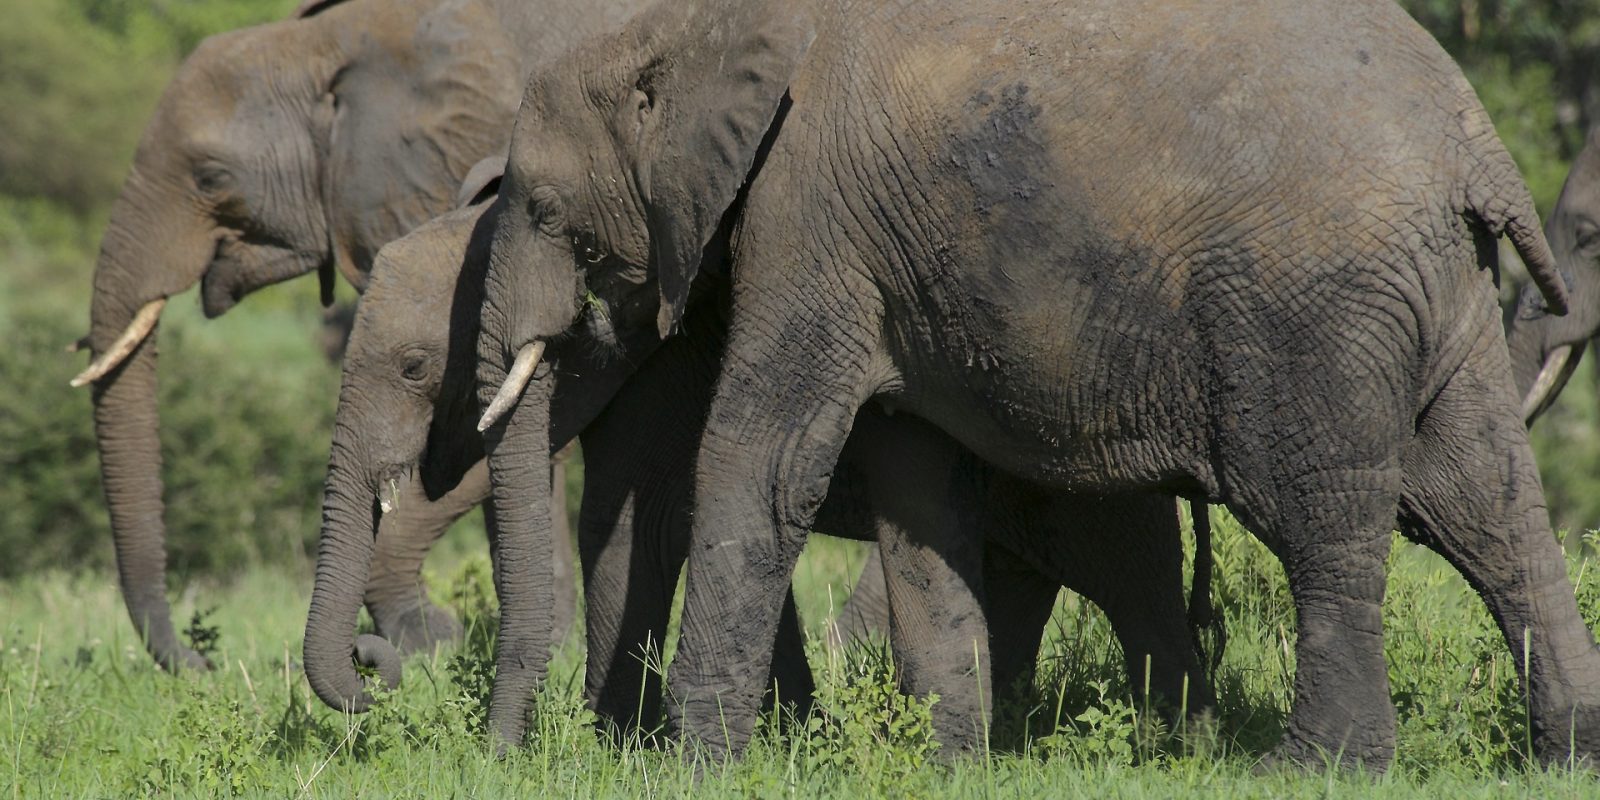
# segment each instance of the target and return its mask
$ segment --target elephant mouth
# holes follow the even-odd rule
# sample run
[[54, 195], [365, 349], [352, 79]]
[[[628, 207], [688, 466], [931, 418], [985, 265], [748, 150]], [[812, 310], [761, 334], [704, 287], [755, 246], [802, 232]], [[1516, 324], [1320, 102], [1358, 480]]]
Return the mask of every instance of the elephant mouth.
[[217, 243], [212, 260], [203, 273], [201, 280], [202, 310], [208, 318], [216, 318], [230, 310], [247, 295], [259, 289], [317, 270], [326, 257], [308, 254], [276, 244], [249, 241], [235, 237], [225, 237]]
[[414, 466], [393, 466], [381, 471], [374, 492], [379, 513], [385, 516], [399, 510], [401, 498], [407, 493], [415, 476]]

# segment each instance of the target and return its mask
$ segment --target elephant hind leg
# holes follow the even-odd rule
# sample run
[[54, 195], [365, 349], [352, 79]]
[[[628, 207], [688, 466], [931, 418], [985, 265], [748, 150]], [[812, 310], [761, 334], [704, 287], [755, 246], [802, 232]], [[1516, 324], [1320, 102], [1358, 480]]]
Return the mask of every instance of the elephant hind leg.
[[1182, 536], [1174, 501], [1165, 495], [1119, 495], [1100, 498], [1077, 497], [1053, 502], [1054, 526], [1066, 531], [1046, 562], [1057, 580], [1096, 604], [1106, 615], [1122, 647], [1129, 684], [1137, 698], [1149, 701], [1173, 721], [1185, 710], [1198, 713], [1215, 702], [1187, 623], [1188, 609], [1184, 597]]
[[813, 708], [816, 685], [804, 648], [804, 640], [792, 587], [781, 612], [767, 686], [763, 699], [763, 712], [770, 712], [781, 704], [783, 713], [779, 717], [780, 721], [794, 720], [803, 721], [809, 716]]
[[888, 635], [891, 627], [887, 591], [881, 554], [875, 542], [869, 549], [858, 579], [839, 614], [830, 627], [830, 644], [836, 647], [858, 640], [865, 640], [875, 635]]
[[1061, 588], [1059, 580], [1046, 575], [1024, 557], [998, 544], [991, 538], [985, 544], [983, 557], [984, 607], [988, 632], [995, 714], [995, 740], [1008, 744], [1025, 741], [1029, 735], [1050, 729], [1057, 721], [1036, 719], [1034, 685], [1041, 641]]
[[1383, 647], [1381, 607], [1386, 584], [1385, 561], [1389, 551], [1398, 492], [1398, 470], [1353, 468], [1322, 471], [1279, 487], [1266, 515], [1249, 506], [1235, 507], [1235, 513], [1274, 550], [1285, 567], [1297, 617], [1296, 664], [1293, 705], [1283, 739], [1269, 759], [1316, 767], [1338, 764], [1382, 773], [1393, 758], [1397, 720], [1390, 696]]
[[1600, 751], [1600, 655], [1578, 609], [1560, 546], [1550, 531], [1539, 476], [1509, 381], [1504, 346], [1488, 340], [1467, 366], [1457, 372], [1420, 420], [1417, 435], [1404, 457], [1406, 471], [1401, 510], [1402, 532], [1443, 555], [1482, 597], [1508, 643], [1521, 675], [1527, 676], [1536, 754], [1547, 763], [1563, 763], [1570, 757], [1593, 759]]

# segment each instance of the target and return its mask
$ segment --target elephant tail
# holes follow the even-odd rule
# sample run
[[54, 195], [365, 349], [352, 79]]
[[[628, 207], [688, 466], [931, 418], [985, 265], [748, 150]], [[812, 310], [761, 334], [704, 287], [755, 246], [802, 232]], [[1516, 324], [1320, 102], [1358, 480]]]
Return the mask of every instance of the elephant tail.
[[1568, 288], [1541, 227], [1530, 192], [1510, 155], [1496, 137], [1490, 136], [1490, 152], [1479, 154], [1476, 173], [1467, 190], [1467, 211], [1485, 226], [1491, 234], [1508, 238], [1525, 265], [1530, 278], [1544, 298], [1548, 313], [1559, 316], [1568, 313]]
[[1196, 651], [1201, 657], [1206, 673], [1214, 675], [1221, 662], [1226, 643], [1226, 631], [1221, 615], [1216, 614], [1213, 606], [1211, 592], [1213, 563], [1212, 534], [1207, 504], [1202, 500], [1189, 499], [1195, 539], [1195, 553], [1190, 597], [1188, 607], [1188, 622]]

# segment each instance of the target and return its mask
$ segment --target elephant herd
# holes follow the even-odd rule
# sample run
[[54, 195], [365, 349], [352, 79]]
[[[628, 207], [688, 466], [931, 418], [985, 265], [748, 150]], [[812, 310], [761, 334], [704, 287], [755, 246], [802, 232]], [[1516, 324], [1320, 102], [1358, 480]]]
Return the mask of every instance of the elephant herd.
[[[363, 293], [345, 351], [304, 651], [306, 678], [325, 703], [359, 712], [372, 702], [360, 665], [398, 685], [401, 648], [426, 649], [459, 629], [423, 592], [418, 574], [429, 544], [464, 511], [483, 503], [501, 609], [489, 720], [501, 744], [516, 744], [559, 634], [565, 515], [552, 485], [555, 453], [580, 440], [586, 463], [576, 549], [583, 576], [588, 700], [610, 730], [666, 729], [714, 752], [739, 753], [770, 690], [804, 714], [812, 690], [789, 581], [810, 530], [878, 543], [863, 583], [877, 585], [906, 691], [936, 695], [934, 730], [953, 749], [980, 744], [996, 699], [1030, 683], [1043, 629], [1062, 585], [1104, 609], [1142, 686], [1170, 708], [1206, 709], [1214, 700], [1189, 621], [1207, 616], [1205, 503], [1222, 503], [1284, 563], [1297, 617], [1293, 707], [1275, 760], [1385, 767], [1396, 747], [1380, 613], [1391, 530], [1441, 553], [1484, 598], [1524, 677], [1536, 753], [1550, 763], [1600, 754], [1600, 653], [1579, 612], [1549, 520], [1525, 425], [1554, 399], [1600, 324], [1600, 145], [1591, 139], [1543, 233], [1522, 179], [1460, 69], [1392, 0], [1315, 4], [1289, 0], [951, 0], [307, 0], [291, 19], [210, 38], [191, 54], [160, 100], [113, 211], [95, 270], [87, 371], [123, 596], [153, 658], [170, 670], [208, 666], [177, 640], [166, 604], [155, 336], [166, 299], [198, 284], [206, 316], [219, 316], [257, 288], [317, 271], [327, 303], [340, 274]], [[640, 652], [663, 641], [679, 573], [686, 572], [680, 641], [664, 692]], [[1526, 263], [1532, 283], [1504, 320], [1496, 301], [1501, 235]], [[1177, 496], [1196, 504], [1195, 597], [1185, 600]], [[383, 636], [354, 636], [363, 602]]]

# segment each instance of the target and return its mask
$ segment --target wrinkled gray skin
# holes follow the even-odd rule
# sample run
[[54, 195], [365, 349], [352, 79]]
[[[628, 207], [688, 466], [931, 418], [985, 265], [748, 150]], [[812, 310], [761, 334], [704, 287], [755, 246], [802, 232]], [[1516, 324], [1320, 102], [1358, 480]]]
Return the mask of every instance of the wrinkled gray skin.
[[[1382, 647], [1383, 567], [1394, 528], [1442, 553], [1483, 596], [1525, 680], [1535, 750], [1547, 762], [1600, 750], [1600, 655], [1577, 610], [1521, 421], [1495, 296], [1495, 236], [1508, 234], [1558, 313], [1567, 300], [1525, 186], [1459, 68], [1404, 12], [1388, 1], [1173, 3], [1150, 0], [909, 4], [728, 1], [656, 5], [616, 36], [586, 44], [530, 80], [516, 124], [486, 286], [479, 350], [480, 398], [496, 395], [515, 356], [536, 340], [550, 342], [558, 372], [578, 344], [607, 348], [634, 364], [678, 326], [689, 296], [725, 274], [732, 282], [731, 329], [699, 451], [682, 635], [670, 678], [669, 725], [715, 752], [742, 750], [752, 729], [791, 570], [860, 409], [873, 398], [928, 421], [989, 464], [1055, 491], [1174, 491], [1223, 503], [1284, 561], [1298, 617], [1294, 706], [1274, 759], [1385, 768], [1394, 754], [1395, 724]], [[501, 548], [531, 558], [545, 549], [551, 377], [544, 366], [487, 436], [493, 501], [501, 513]], [[938, 604], [944, 643], [901, 658], [972, 652], [983, 668], [987, 641], [973, 630], [984, 585], [908, 597]], [[907, 688], [955, 699], [974, 689], [950, 674], [909, 664]], [[955, 565], [970, 539], [928, 542], [920, 553]], [[952, 744], [972, 744], [971, 729], [945, 720], [938, 733]], [[502, 652], [502, 671], [528, 655]], [[505, 614], [529, 614], [521, 598]]]
[[1525, 421], [1529, 424], [1553, 402], [1577, 366], [1590, 339], [1600, 334], [1600, 127], [1590, 131], [1585, 147], [1576, 157], [1555, 206], [1543, 229], [1571, 291], [1571, 313], [1561, 317], [1547, 314], [1534, 289], [1525, 289], [1510, 316], [1506, 329], [1518, 394], [1522, 398]]
[[[839, 475], [815, 523], [816, 530], [857, 540], [884, 536], [906, 548], [886, 559], [900, 568], [887, 577], [874, 558], [861, 582], [899, 600], [892, 637], [897, 650], [923, 648], [947, 619], [909, 599], [930, 583], [973, 580], [986, 571], [997, 688], [1030, 686], [1040, 636], [1061, 585], [1077, 590], [1106, 610], [1123, 644], [1132, 685], [1143, 688], [1148, 657], [1150, 690], [1177, 709], [1187, 688], [1189, 709], [1205, 708], [1212, 700], [1189, 637], [1182, 588], [1182, 554], [1173, 503], [1165, 497], [1104, 499], [1055, 497], [997, 473], [921, 421], [868, 408], [840, 459]], [[688, 546], [694, 456], [717, 369], [724, 314], [710, 302], [695, 320], [701, 331], [666, 344], [618, 390], [610, 383], [617, 370], [560, 367], [552, 448], [581, 428], [586, 475], [579, 531], [589, 652], [586, 691], [603, 724], [623, 733], [655, 727], [659, 714], [659, 674], [643, 668], [649, 652], [665, 641], [669, 609]], [[430, 495], [450, 487], [481, 455], [477, 398], [471, 381], [491, 223], [482, 204], [441, 216], [381, 250], [347, 350], [334, 449], [354, 454], [342, 463], [367, 465], [356, 493], [417, 475]], [[788, 612], [778, 633], [772, 676], [779, 696], [804, 709], [812, 688], [796, 619]], [[899, 531], [944, 536], [972, 525], [992, 532], [985, 558], [974, 554], [950, 568], [926, 559]], [[510, 742], [518, 741], [530, 693], [522, 692], [519, 706], [496, 717], [497, 730]], [[500, 591], [524, 591], [545, 577], [515, 571], [496, 562]], [[351, 540], [342, 553], [357, 550], [370, 529], [325, 528], [324, 541]], [[970, 652], [936, 664], [976, 682]], [[1028, 529], [1067, 528], [1078, 532], [1041, 548]], [[975, 716], [958, 698], [935, 709], [962, 722]], [[335, 705], [364, 709], [371, 698], [358, 694], [335, 698]], [[888, 605], [867, 591], [866, 608], [880, 607], [886, 623]], [[341, 685], [361, 686], [351, 669]]]
[[[320, 269], [326, 299], [338, 271], [360, 289], [379, 246], [450, 207], [462, 176], [476, 160], [504, 149], [526, 68], [578, 38], [617, 25], [638, 3], [627, 0], [524, 2], [517, 0], [352, 0], [308, 5], [311, 16], [210, 37], [187, 59], [167, 88], [146, 129], [104, 235], [95, 273], [88, 344], [98, 358], [146, 304], [199, 286], [205, 314], [216, 317], [258, 288]], [[204, 659], [176, 639], [165, 594], [165, 557], [156, 361], [157, 335], [153, 330], [123, 363], [93, 385], [96, 433], [122, 591], [135, 627], [155, 660], [167, 669], [205, 667]], [[425, 646], [454, 632], [456, 623], [429, 603], [417, 574], [428, 543], [487, 491], [481, 474], [459, 492], [430, 506], [412, 497], [398, 516], [384, 523], [365, 598], [381, 631], [409, 646]]]

